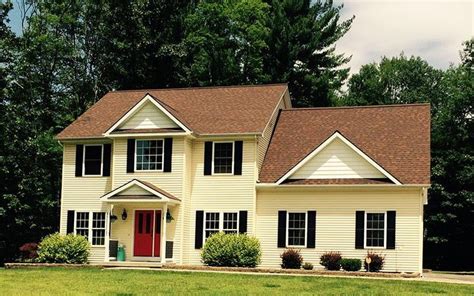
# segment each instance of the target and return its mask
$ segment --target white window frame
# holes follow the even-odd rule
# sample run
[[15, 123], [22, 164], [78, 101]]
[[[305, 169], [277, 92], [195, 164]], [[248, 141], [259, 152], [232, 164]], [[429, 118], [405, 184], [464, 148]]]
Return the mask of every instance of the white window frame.
[[[165, 142], [163, 138], [158, 138], [156, 139], [136, 139], [135, 142], [134, 161], [134, 172], [163, 172], [164, 168], [164, 162], [165, 146]], [[161, 169], [152, 170], [148, 169], [148, 170], [141, 169], [137, 169], [137, 158], [138, 142], [140, 141], [161, 141], [162, 143], [162, 151], [161, 162], [162, 164]]]
[[[292, 212], [288, 211], [287, 213], [286, 226], [286, 246], [289, 247], [302, 248], [306, 248], [307, 244], [307, 240], [308, 222], [308, 213], [306, 212], [296, 212], [298, 211]], [[290, 245], [289, 242], [289, 218], [290, 214], [304, 214], [305, 216], [305, 221], [304, 238], [305, 244], [303, 245]]]
[[[367, 249], [386, 249], [387, 239], [387, 213], [385, 212], [376, 211], [372, 212], [367, 212], [366, 210], [364, 220], [364, 248]], [[368, 231], [367, 224], [368, 223], [367, 216], [369, 214], [383, 214], [384, 216], [384, 242], [383, 246], [367, 246], [368, 234], [367, 236]]]
[[239, 212], [229, 212], [225, 211], [227, 212], [222, 212], [222, 228], [221, 226], [223, 232], [228, 231], [234, 231], [234, 229], [226, 228], [224, 228], [224, 220], [225, 222], [224, 215], [227, 214], [235, 214], [237, 218], [236, 219], [236, 226], [235, 233], [238, 234], [239, 232]]
[[[104, 151], [104, 145], [102, 144], [84, 144], [83, 152], [82, 169], [82, 176], [85, 177], [102, 177], [103, 175], [103, 169]], [[101, 157], [100, 174], [85, 174], [85, 161], [86, 147], [90, 147], [91, 146], [100, 146], [101, 148]]]
[[[235, 141], [213, 141], [212, 152], [212, 164], [211, 162], [212, 170], [212, 175], [234, 175], [234, 170], [235, 152]], [[232, 165], [231, 172], [229, 173], [215, 173], [214, 170], [215, 151], [215, 147], [216, 143], [219, 144], [231, 143], [232, 145]]]
[[[217, 211], [205, 211], [204, 213], [203, 226], [203, 238], [204, 242], [207, 240], [206, 235], [206, 230], [208, 230], [206, 227], [206, 220], [207, 222], [206, 215], [208, 213], [219, 213], [219, 221], [218, 232], [223, 232], [224, 230], [223, 226], [224, 222], [224, 213], [228, 213], [237, 214], [237, 223], [236, 234], [239, 234], [239, 228], [240, 222], [239, 211], [219, 211], [215, 210]], [[211, 229], [214, 230], [216, 229]]]
[[[101, 211], [79, 210], [75, 210], [74, 221], [74, 235], [77, 235], [77, 213], [88, 213], [89, 215], [88, 232], [89, 234], [87, 238], [92, 247], [106, 247], [107, 241], [109, 222], [109, 213], [106, 211]], [[93, 213], [105, 213], [105, 229], [104, 244], [102, 245], [95, 245], [92, 243], [93, 229], [100, 229], [98, 228], [93, 228]]]

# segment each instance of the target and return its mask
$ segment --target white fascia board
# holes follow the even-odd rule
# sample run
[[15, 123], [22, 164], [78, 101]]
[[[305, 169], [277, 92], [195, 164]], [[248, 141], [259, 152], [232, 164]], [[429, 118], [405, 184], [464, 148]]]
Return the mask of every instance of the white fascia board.
[[333, 135], [328, 138], [308, 155], [297, 164], [289, 171], [275, 183], [279, 185], [293, 174], [316, 155], [337, 138], [344, 142], [348, 146], [368, 162], [385, 176], [397, 185], [401, 185], [401, 182], [400, 182], [379, 165], [363, 152], [343, 136], [343, 135], [336, 131]]
[[145, 103], [150, 102], [152, 103], [175, 123], [187, 133], [190, 134], [193, 132], [190, 130], [174, 116], [167, 110], [149, 94], [146, 94], [138, 103], [123, 116], [110, 128], [106, 131], [103, 135], [110, 138], [110, 133], [118, 127], [124, 122], [136, 113]]

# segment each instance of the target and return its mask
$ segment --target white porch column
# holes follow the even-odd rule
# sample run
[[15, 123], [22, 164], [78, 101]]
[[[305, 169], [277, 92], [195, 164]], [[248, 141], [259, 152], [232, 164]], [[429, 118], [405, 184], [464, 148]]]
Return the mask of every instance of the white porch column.
[[112, 214], [113, 208], [113, 204], [109, 204], [108, 209], [108, 211], [106, 215], [106, 219], [105, 223], [106, 223], [105, 243], [105, 256], [104, 260], [105, 262], [109, 262], [110, 260], [109, 254], [110, 242], [110, 237], [112, 229], [111, 230], [112, 226], [110, 221], [110, 217]]
[[160, 255], [161, 263], [164, 264], [166, 263], [166, 227], [167, 229], [166, 220], [166, 216], [168, 208], [168, 205], [165, 203], [163, 207], [163, 209], [161, 217], [162, 221], [161, 225], [161, 229], [160, 248]]

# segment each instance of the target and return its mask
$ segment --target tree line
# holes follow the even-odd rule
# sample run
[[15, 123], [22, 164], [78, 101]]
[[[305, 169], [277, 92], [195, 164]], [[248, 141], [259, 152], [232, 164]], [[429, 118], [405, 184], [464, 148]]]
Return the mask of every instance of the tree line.
[[420, 58], [401, 55], [363, 66], [358, 73], [349, 77], [349, 54], [336, 53], [336, 42], [349, 31], [354, 18], [340, 20], [341, 7], [328, 0], [229, 0], [185, 1], [144, 0], [134, 1], [23, 0], [19, 2], [25, 16], [21, 34], [15, 34], [10, 28], [8, 15], [13, 7], [11, 0], [0, 4], [0, 131], [0, 247], [5, 260], [15, 259], [19, 245], [25, 242], [37, 241], [46, 234], [57, 230], [59, 218], [60, 183], [62, 151], [54, 136], [107, 92], [114, 89], [129, 89], [288, 82], [293, 103], [295, 107], [310, 106], [359, 105], [430, 102], [432, 107], [432, 187], [425, 217], [425, 262], [429, 267], [465, 269], [473, 261], [468, 242], [474, 229], [472, 221], [474, 168], [472, 115], [473, 91], [473, 40], [465, 41], [460, 64], [445, 70], [436, 69]]

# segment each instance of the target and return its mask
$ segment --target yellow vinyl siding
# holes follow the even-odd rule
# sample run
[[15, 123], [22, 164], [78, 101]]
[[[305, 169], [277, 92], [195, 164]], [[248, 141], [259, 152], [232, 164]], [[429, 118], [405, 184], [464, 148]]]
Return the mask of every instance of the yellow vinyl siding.
[[248, 233], [253, 235], [254, 211], [256, 171], [256, 144], [255, 140], [243, 140], [243, 149], [242, 175], [204, 175], [204, 141], [197, 140], [193, 142], [192, 157], [192, 164], [191, 169], [192, 175], [190, 207], [186, 219], [189, 220], [185, 229], [184, 248], [189, 253], [185, 255], [185, 264], [200, 264], [200, 250], [194, 249], [196, 212], [197, 210], [227, 212], [236, 212], [242, 210], [248, 211]]
[[383, 174], [373, 166], [366, 160], [347, 145], [339, 139], [336, 138], [327, 146], [306, 163], [293, 174], [289, 179], [322, 179], [345, 178], [386, 178]]
[[[63, 161], [62, 184], [61, 209], [60, 228], [60, 233], [66, 234], [67, 220], [67, 210], [82, 211], [107, 211], [107, 206], [102, 204], [99, 199], [102, 195], [111, 190], [111, 177], [75, 177], [75, 164], [76, 144], [63, 144]], [[92, 247], [90, 261], [93, 262], [103, 262], [104, 258], [105, 247]]]
[[421, 272], [422, 221], [423, 211], [421, 200], [421, 190], [399, 190], [395, 189], [383, 190], [364, 190], [360, 189], [344, 190], [333, 189], [329, 190], [300, 190], [284, 191], [280, 189], [271, 191], [257, 191], [257, 210], [256, 214], [257, 236], [261, 242], [263, 254], [262, 259], [262, 266], [278, 268], [281, 263], [280, 255], [285, 249], [277, 247], [278, 227], [278, 211], [281, 210], [298, 212], [312, 210], [317, 210], [316, 223], [316, 249], [301, 248], [301, 253], [305, 262], [310, 262], [321, 268], [318, 264], [320, 255], [324, 252], [331, 251], [340, 251], [345, 258], [357, 258], [364, 259], [368, 249], [355, 249], [355, 211], [360, 210], [368, 212], [384, 212], [390, 210], [396, 210], [396, 250], [378, 249], [375, 251], [386, 255], [386, 263], [384, 271]]
[[174, 122], [165, 114], [157, 107], [151, 102], [148, 102], [142, 107], [119, 127], [121, 129], [138, 129], [161, 128], [175, 128], [179, 126]]

